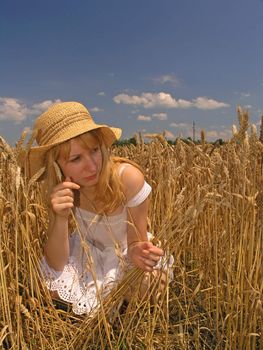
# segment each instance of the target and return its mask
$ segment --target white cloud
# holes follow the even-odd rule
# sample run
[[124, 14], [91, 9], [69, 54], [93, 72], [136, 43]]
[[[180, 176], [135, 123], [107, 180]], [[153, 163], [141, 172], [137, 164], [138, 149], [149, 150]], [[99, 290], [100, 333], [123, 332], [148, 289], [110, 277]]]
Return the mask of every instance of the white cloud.
[[187, 128], [191, 125], [190, 124], [184, 123], [176, 123], [174, 122], [170, 124], [171, 127], [178, 128]]
[[170, 123], [170, 127], [174, 128], [176, 132], [176, 137], [185, 138], [194, 136], [193, 135], [193, 127], [192, 123], [174, 122], [172, 123]]
[[205, 131], [206, 138], [207, 137], [216, 139], [219, 138], [219, 132], [216, 130], [211, 130], [209, 131]]
[[131, 96], [123, 93], [123, 94], [116, 95], [113, 99], [116, 104], [121, 104], [136, 105], [145, 105], [147, 102], [146, 98], [137, 96], [135, 95]]
[[178, 102], [178, 108], [189, 108], [193, 107], [193, 103], [190, 101], [185, 100], [183, 99], [179, 99]]
[[61, 101], [60, 99], [55, 99], [57, 100], [46, 100], [42, 102], [35, 104], [34, 103], [30, 109], [31, 110], [31, 114], [35, 114], [35, 112], [39, 113], [43, 112], [48, 109], [51, 105], [58, 103], [62, 102]]
[[145, 108], [154, 108], [158, 107], [171, 108], [183, 108], [188, 107], [189, 103], [188, 101], [180, 100], [176, 101], [170, 94], [162, 92], [158, 92], [160, 93], [142, 93], [141, 96], [124, 94], [120, 94], [114, 97], [113, 99], [115, 103], [120, 104], [124, 104], [138, 106], [142, 106]]
[[29, 127], [25, 127], [23, 130], [23, 132], [31, 133], [32, 129]]
[[31, 116], [40, 114], [50, 106], [55, 103], [62, 102], [59, 100], [47, 100], [40, 103], [34, 104], [31, 106], [27, 106], [24, 102], [19, 99], [15, 98], [4, 97], [0, 97], [0, 120], [6, 120], [13, 121], [19, 124], [27, 118]]
[[179, 85], [179, 81], [175, 75], [171, 75], [167, 74], [168, 75], [164, 75], [157, 77], [153, 78], [153, 81], [158, 82], [156, 83], [164, 84], [168, 83], [174, 86], [178, 86]]
[[152, 120], [151, 116], [142, 115], [138, 115], [137, 120], [142, 121], [151, 121]]
[[205, 134], [208, 141], [215, 141], [216, 139], [220, 139], [227, 140], [231, 138], [232, 136], [232, 132], [231, 128], [223, 128], [221, 131], [219, 126], [217, 130], [205, 130]]
[[160, 120], [167, 120], [167, 113], [155, 113], [151, 115], [153, 116], [151, 117], [153, 117]]
[[94, 107], [89, 110], [92, 112], [96, 112], [94, 113], [99, 112], [105, 111], [104, 110], [98, 107]]
[[[202, 129], [204, 129], [207, 141], [214, 141], [218, 139], [229, 140], [232, 136], [232, 129], [230, 126], [222, 125], [213, 126], [209, 129], [204, 127], [205, 128], [202, 128], [197, 125], [195, 127], [195, 140], [200, 139], [201, 128]], [[174, 123], [170, 123], [170, 127], [171, 127], [175, 128], [176, 132], [176, 136], [178, 136], [184, 138], [189, 137], [193, 138], [193, 125], [192, 123], [172, 122]]]
[[244, 92], [234, 91], [234, 94], [244, 98], [250, 97], [251, 95], [251, 93], [247, 92], [242, 91]]
[[170, 131], [168, 130], [164, 130], [164, 134], [167, 139], [175, 139], [175, 135]]
[[26, 105], [20, 100], [15, 98], [1, 97], [0, 98], [0, 120], [11, 120], [20, 123], [24, 120], [25, 120], [29, 113], [29, 111]]
[[241, 96], [244, 97], [249, 97], [252, 95], [248, 92], [241, 92]]
[[199, 97], [194, 100], [194, 106], [199, 109], [208, 110], [216, 109], [225, 107], [229, 107], [229, 104], [228, 104], [211, 99], [210, 99], [206, 97]]
[[177, 100], [168, 93], [163, 92], [155, 93], [148, 93], [144, 92], [140, 96], [136, 95], [130, 95], [123, 93], [115, 96], [113, 99], [116, 104], [123, 104], [137, 106], [142, 106], [147, 109], [148, 108], [186, 108], [184, 109], [194, 107], [200, 109], [207, 110], [216, 109], [224, 107], [229, 107], [228, 104], [204, 97], [198, 97], [192, 101], [188, 101], [183, 99], [179, 99]]
[[138, 115], [137, 120], [142, 121], [150, 121], [154, 119], [157, 119], [162, 121], [163, 120], [167, 120], [167, 114], [165, 113], [154, 113], [151, 115]]
[[98, 95], [99, 96], [106, 96], [105, 92], [101, 91], [103, 92], [99, 92]]

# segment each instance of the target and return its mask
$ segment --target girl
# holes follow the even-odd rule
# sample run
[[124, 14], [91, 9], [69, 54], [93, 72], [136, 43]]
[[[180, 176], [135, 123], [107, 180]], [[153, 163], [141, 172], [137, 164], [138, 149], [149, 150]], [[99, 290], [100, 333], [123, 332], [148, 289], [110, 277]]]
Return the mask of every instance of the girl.
[[[98, 290], [105, 296], [121, 277], [128, 263], [149, 273], [153, 272], [163, 254], [163, 250], [151, 244], [147, 230], [148, 197], [152, 188], [146, 183], [142, 172], [137, 165], [126, 159], [111, 157], [109, 149], [113, 142], [121, 137], [121, 129], [96, 124], [86, 108], [78, 102], [62, 102], [54, 105], [37, 118], [34, 128], [38, 147], [32, 147], [28, 155], [30, 176], [45, 170], [44, 177], [49, 207], [49, 225], [42, 263], [43, 276], [48, 287], [56, 297], [72, 304], [74, 312], [78, 314], [88, 313], [98, 305]], [[69, 220], [72, 212], [77, 226], [72, 235], [69, 231]]]

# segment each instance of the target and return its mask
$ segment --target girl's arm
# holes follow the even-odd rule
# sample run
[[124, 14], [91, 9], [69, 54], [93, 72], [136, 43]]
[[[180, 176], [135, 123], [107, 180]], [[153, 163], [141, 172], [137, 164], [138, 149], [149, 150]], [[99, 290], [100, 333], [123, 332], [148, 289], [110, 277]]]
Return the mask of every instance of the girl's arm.
[[69, 241], [68, 222], [70, 213], [73, 206], [74, 198], [72, 189], [79, 189], [79, 185], [72, 182], [68, 179], [67, 179], [55, 187], [51, 195], [51, 206], [52, 212], [50, 216], [50, 221], [48, 230], [47, 235], [47, 241], [44, 248], [44, 253], [47, 261], [50, 267], [58, 271], [62, 271], [66, 263], [67, 264], [69, 256]]
[[62, 271], [68, 260], [69, 254], [69, 249], [68, 226], [68, 218], [63, 217], [56, 214], [54, 218], [50, 221], [48, 230], [47, 235], [47, 241], [44, 247], [44, 254], [47, 262], [50, 267], [57, 271]]
[[[134, 265], [141, 268], [146, 271], [152, 271], [154, 266], [156, 265], [163, 253], [162, 249], [155, 247], [152, 243], [148, 241], [147, 234], [147, 220], [149, 201], [147, 197], [142, 203], [135, 207], [128, 208], [128, 229], [127, 233], [128, 255]], [[129, 165], [124, 170], [122, 176], [122, 181], [124, 186], [126, 197], [128, 201], [136, 195], [144, 185], [144, 177], [140, 170], [133, 166]]]

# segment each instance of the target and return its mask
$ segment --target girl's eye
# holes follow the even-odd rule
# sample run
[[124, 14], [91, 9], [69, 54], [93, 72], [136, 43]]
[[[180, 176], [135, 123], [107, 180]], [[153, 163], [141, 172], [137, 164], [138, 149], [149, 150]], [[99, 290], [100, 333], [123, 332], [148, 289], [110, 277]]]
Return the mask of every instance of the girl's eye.
[[81, 158], [79, 156], [71, 159], [70, 158], [70, 162], [75, 162], [79, 160]]
[[99, 147], [97, 146], [91, 149], [92, 154], [93, 153], [95, 153], [99, 151]]

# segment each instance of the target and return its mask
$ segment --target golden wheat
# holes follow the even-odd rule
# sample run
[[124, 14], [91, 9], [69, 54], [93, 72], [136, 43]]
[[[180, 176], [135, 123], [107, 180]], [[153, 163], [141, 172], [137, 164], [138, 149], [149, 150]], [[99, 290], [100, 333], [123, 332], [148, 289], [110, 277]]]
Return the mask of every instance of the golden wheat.
[[138, 136], [139, 144], [114, 149], [114, 154], [131, 158], [142, 166], [153, 190], [149, 215], [151, 230], [166, 251], [175, 256], [174, 280], [166, 286], [158, 301], [152, 301], [160, 280], [152, 280], [147, 298], [141, 300], [135, 290], [129, 304], [120, 306], [124, 295], [142, 279], [142, 272], [135, 270], [129, 271], [120, 284], [104, 301], [101, 308], [91, 316], [77, 316], [56, 306], [42, 282], [38, 272], [47, 223], [47, 214], [39, 185], [36, 181], [42, 174], [44, 169], [29, 181], [18, 166], [17, 159], [22, 151], [22, 141], [17, 143], [17, 149], [13, 150], [4, 140], [0, 139], [0, 299], [0, 349], [62, 349], [254, 349], [263, 348], [262, 322], [263, 312], [262, 304], [263, 284], [262, 264], [263, 260], [263, 201], [262, 170], [263, 148], [256, 135], [255, 126], [249, 134], [248, 114], [239, 108], [238, 113], [240, 129], [235, 128], [232, 140], [220, 147], [205, 143], [205, 135], [201, 145], [187, 144], [180, 140], [173, 146], [168, 144], [163, 137], [154, 138], [148, 145]]

